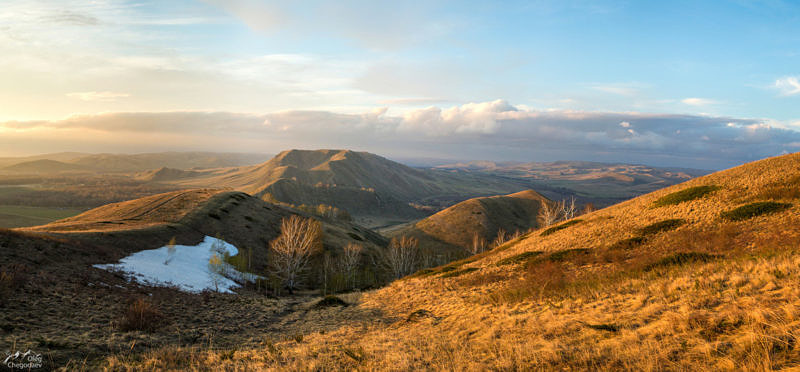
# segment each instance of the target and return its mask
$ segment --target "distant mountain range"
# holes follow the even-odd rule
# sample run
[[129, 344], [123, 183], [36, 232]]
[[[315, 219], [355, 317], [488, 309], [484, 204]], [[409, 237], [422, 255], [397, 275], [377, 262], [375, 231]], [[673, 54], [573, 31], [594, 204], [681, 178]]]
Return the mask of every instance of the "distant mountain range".
[[270, 155], [258, 154], [236, 153], [190, 152], [165, 152], [163, 153], [120, 154], [57, 153], [26, 157], [12, 158], [0, 158], [0, 173], [11, 174], [46, 174], [92, 172], [109, 173], [120, 173], [141, 172], [165, 167], [181, 169], [203, 169], [239, 166], [257, 164], [269, 159]]

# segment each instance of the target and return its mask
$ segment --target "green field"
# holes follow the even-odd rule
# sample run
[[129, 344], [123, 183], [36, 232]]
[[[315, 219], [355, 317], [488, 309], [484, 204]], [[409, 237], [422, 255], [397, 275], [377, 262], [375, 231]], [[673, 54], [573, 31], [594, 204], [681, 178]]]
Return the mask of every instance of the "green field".
[[42, 225], [56, 220], [73, 216], [85, 211], [81, 209], [70, 208], [36, 207], [26, 206], [0, 205], [0, 228], [9, 228]]

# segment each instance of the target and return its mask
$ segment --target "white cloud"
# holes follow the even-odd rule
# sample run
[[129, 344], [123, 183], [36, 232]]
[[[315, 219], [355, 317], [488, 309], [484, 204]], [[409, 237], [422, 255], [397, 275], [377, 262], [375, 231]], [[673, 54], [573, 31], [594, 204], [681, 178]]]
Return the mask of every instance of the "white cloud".
[[788, 96], [800, 94], [800, 80], [798, 80], [798, 77], [792, 76], [788, 76], [777, 79], [774, 84], [774, 88], [778, 89], [781, 95]]
[[441, 108], [434, 106], [406, 111], [401, 115], [392, 115], [387, 107], [382, 107], [360, 113], [340, 113], [328, 111], [284, 111], [265, 114], [250, 114], [223, 112], [167, 112], [113, 113], [72, 116], [62, 120], [0, 122], [0, 148], [11, 149], [22, 146], [29, 151], [45, 145], [40, 151], [109, 151], [105, 148], [116, 146], [132, 151], [213, 149], [219, 151], [277, 152], [289, 148], [350, 148], [376, 152], [383, 155], [414, 156], [421, 154], [451, 158], [514, 160], [556, 160], [563, 159], [631, 162], [704, 168], [722, 168], [773, 155], [787, 149], [795, 149], [800, 141], [800, 131], [773, 125], [769, 121], [692, 115], [567, 111], [540, 111], [516, 107], [502, 100]]
[[130, 97], [131, 94], [106, 91], [102, 91], [98, 92], [94, 91], [90, 91], [86, 92], [75, 92], [66, 94], [67, 97], [72, 98], [79, 99], [85, 101], [115, 101], [120, 98], [125, 98]]
[[680, 101], [683, 103], [687, 105], [696, 106], [705, 106], [717, 104], [718, 102], [714, 100], [705, 98], [699, 98], [694, 97], [690, 98], [686, 98]]

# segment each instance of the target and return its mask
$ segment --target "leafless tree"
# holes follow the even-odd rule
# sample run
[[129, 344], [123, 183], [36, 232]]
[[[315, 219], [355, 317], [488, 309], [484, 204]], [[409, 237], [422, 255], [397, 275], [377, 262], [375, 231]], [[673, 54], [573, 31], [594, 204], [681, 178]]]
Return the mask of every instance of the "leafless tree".
[[487, 244], [486, 239], [482, 236], [476, 231], [473, 234], [471, 243], [469, 247], [469, 252], [473, 255], [483, 252], [486, 248]]
[[219, 293], [219, 287], [224, 279], [224, 264], [222, 259], [217, 253], [213, 253], [208, 263], [208, 267], [209, 277], [213, 286], [215, 291]]
[[167, 257], [165, 261], [164, 260], [164, 265], [168, 265], [172, 260], [173, 259], [176, 252], [176, 238], [172, 237], [168, 243], [167, 246]]
[[301, 284], [310, 259], [313, 254], [321, 245], [321, 227], [319, 222], [309, 218], [305, 218], [294, 215], [289, 218], [282, 219], [281, 226], [281, 234], [270, 243], [270, 260], [269, 265], [271, 273], [277, 277], [289, 289], [290, 293]]
[[340, 265], [342, 272], [346, 275], [348, 283], [352, 288], [355, 287], [355, 276], [363, 248], [362, 244], [348, 243], [344, 248], [343, 254], [340, 258]]
[[418, 264], [419, 256], [418, 240], [413, 237], [403, 236], [399, 238], [393, 238], [387, 248], [380, 251], [379, 257], [382, 264], [390, 271], [393, 276], [397, 279], [410, 274], [415, 270]]
[[570, 201], [562, 200], [560, 204], [561, 210], [561, 214], [563, 215], [563, 219], [566, 220], [572, 219], [576, 215], [577, 211], [576, 201], [574, 196], [571, 196], [569, 200]]
[[508, 236], [506, 232], [503, 228], [498, 228], [496, 236], [494, 240], [491, 245], [492, 249], [499, 246], [503, 244], [508, 240]]
[[543, 227], [547, 227], [553, 224], [559, 220], [562, 208], [562, 202], [551, 202], [543, 201], [539, 210], [539, 218], [541, 221]]

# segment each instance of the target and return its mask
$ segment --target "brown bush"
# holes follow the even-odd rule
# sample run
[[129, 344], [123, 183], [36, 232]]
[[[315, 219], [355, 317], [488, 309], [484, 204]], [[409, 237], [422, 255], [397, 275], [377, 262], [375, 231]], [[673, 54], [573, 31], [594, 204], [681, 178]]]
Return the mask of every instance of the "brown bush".
[[157, 307], [145, 298], [139, 298], [130, 301], [124, 313], [120, 326], [121, 330], [126, 331], [154, 331], [161, 323], [164, 317]]

